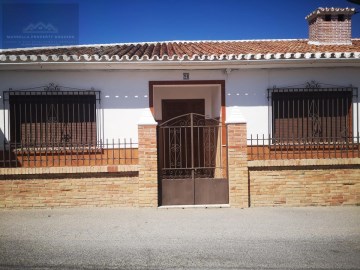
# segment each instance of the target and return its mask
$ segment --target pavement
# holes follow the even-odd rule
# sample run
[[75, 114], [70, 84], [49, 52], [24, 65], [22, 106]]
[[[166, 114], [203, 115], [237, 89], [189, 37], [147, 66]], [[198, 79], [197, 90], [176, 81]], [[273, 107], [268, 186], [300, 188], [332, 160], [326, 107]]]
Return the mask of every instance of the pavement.
[[348, 207], [265, 208], [234, 209], [230, 208], [220, 209], [175, 209], [79, 208], [36, 210], [22, 210], [0, 211], [0, 269], [360, 269], [360, 207]]

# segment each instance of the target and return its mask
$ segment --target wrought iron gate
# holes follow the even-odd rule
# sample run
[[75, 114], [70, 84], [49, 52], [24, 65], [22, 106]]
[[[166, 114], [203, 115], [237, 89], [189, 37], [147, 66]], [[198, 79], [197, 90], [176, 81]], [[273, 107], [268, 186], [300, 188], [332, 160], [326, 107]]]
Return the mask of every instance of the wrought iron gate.
[[204, 204], [228, 204], [229, 190], [227, 176], [227, 144], [226, 128], [217, 119], [208, 119], [203, 115], [191, 113], [173, 118], [161, 124], [158, 128], [159, 150], [159, 159], [160, 193], [159, 199], [161, 205], [181, 205]]

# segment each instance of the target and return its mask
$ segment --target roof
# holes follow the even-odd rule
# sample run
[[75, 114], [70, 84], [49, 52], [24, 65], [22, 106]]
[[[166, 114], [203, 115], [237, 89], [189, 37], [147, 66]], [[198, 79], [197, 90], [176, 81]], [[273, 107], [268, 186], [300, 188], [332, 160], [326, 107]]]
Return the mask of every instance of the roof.
[[254, 40], [232, 41], [180, 41], [137, 43], [110, 44], [52, 47], [0, 50], [0, 63], [45, 62], [139, 62], [154, 61], [205, 61], [234, 60], [241, 61], [283, 59], [283, 60], [292, 59], [360, 59], [360, 39], [352, 39], [352, 45], [314, 45], [308, 44], [308, 39], [297, 39], [295, 40]]

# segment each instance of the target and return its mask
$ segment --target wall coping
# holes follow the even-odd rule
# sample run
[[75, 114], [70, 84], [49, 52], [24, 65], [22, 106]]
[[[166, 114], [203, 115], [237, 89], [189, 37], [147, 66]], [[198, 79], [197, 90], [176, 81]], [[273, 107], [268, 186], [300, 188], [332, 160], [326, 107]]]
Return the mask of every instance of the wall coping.
[[318, 166], [341, 165], [360, 165], [360, 158], [340, 158], [336, 159], [304, 159], [282, 160], [262, 160], [248, 161], [248, 167], [280, 167], [285, 166], [283, 167], [298, 166]]
[[247, 122], [244, 116], [241, 111], [241, 108], [238, 106], [234, 106], [227, 113], [227, 117], [225, 123], [226, 124], [240, 124], [247, 123]]
[[150, 109], [151, 108], [145, 108], [138, 122], [138, 124], [139, 126], [154, 125], [156, 126], [158, 124], [155, 120]]
[[17, 175], [38, 174], [65, 174], [70, 173], [68, 174], [81, 173], [96, 173], [126, 172], [139, 171], [139, 165], [107, 165], [105, 166], [91, 166], [55, 167], [50, 167], [28, 168], [0, 168], [0, 175]]
[[[90, 166], [56, 167], [23, 168], [0, 168], [0, 175], [15, 175], [38, 174], [53, 174], [80, 173], [88, 173], [121, 172], [126, 172], [139, 171], [139, 165], [108, 165], [104, 166]], [[248, 161], [248, 167], [270, 167], [311, 166], [317, 166], [340, 165], [360, 165], [360, 158], [341, 158], [337, 159], [304, 159], [282, 160], [260, 160]]]

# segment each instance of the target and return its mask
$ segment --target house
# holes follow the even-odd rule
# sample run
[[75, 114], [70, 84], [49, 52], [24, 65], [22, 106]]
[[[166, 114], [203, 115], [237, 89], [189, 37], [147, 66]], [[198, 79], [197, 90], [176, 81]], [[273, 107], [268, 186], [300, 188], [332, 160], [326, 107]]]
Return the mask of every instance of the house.
[[356, 11], [352, 8], [319, 8], [306, 17], [309, 25], [309, 38], [294, 40], [186, 41], [91, 45], [0, 50], [1, 105], [0, 110], [0, 208], [50, 207], [94, 205], [150, 207], [188, 205], [210, 205], [238, 207], [260, 206], [355, 205], [360, 203], [360, 162], [359, 133], [360, 39], [351, 37], [351, 18]]

